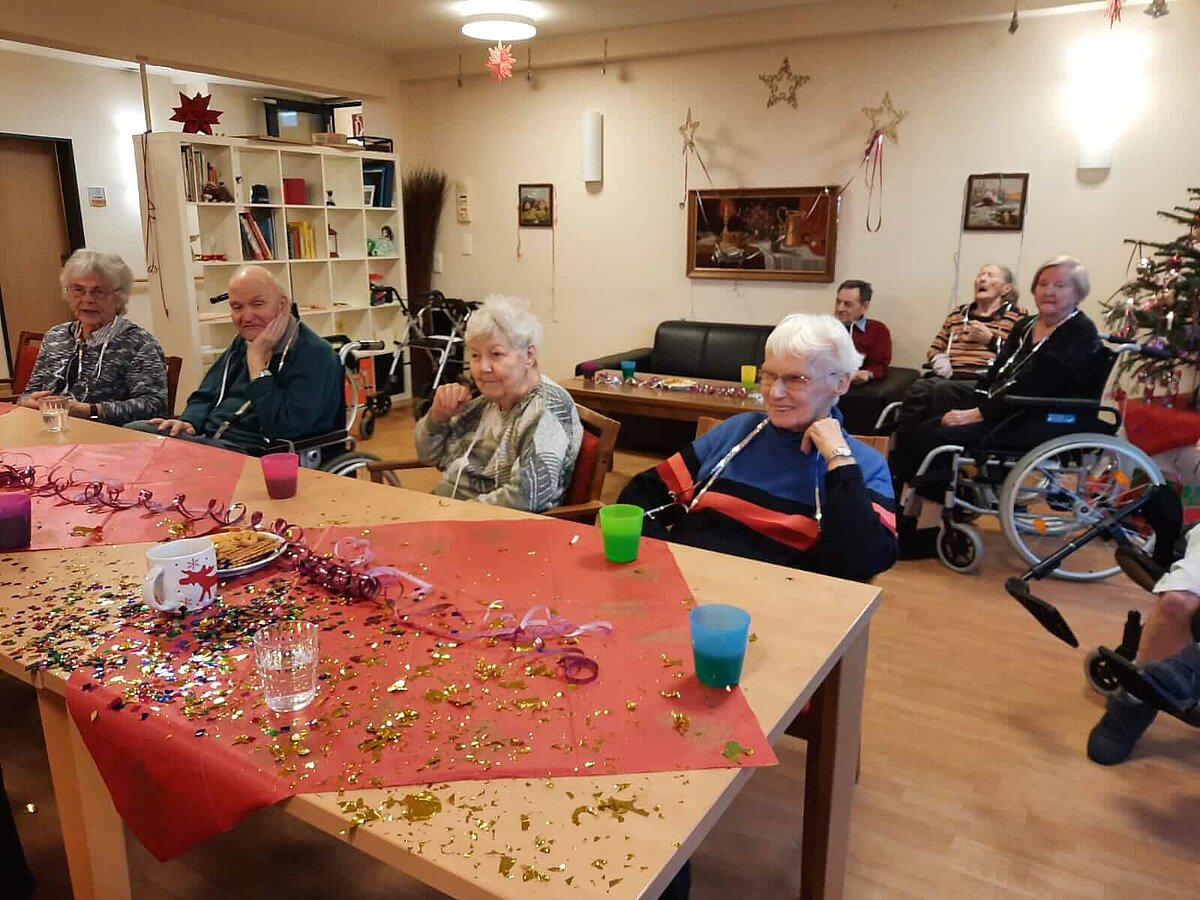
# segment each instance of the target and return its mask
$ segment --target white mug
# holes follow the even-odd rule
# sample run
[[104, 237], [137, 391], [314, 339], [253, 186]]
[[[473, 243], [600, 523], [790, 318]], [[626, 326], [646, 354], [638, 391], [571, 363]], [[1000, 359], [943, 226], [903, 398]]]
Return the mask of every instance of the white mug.
[[209, 538], [191, 538], [158, 545], [147, 551], [148, 572], [144, 579], [142, 591], [144, 602], [153, 608], [165, 612], [187, 613], [203, 609], [217, 599], [217, 558], [214, 544]]

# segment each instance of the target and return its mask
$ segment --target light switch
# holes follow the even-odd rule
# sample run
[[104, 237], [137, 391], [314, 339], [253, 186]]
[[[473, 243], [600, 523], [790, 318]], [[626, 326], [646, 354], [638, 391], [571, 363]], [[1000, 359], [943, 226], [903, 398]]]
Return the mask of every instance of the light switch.
[[469, 233], [464, 233], [462, 236], [462, 255], [467, 256], [472, 255], [473, 251], [473, 236]]

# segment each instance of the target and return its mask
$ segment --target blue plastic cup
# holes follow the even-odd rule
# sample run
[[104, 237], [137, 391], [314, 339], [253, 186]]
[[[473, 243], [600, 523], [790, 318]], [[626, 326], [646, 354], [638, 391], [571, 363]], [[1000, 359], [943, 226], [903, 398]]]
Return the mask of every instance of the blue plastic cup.
[[636, 361], [632, 360], [622, 360], [620, 364], [621, 366], [622, 377], [623, 381], [629, 382], [633, 381], [636, 368]]
[[707, 686], [725, 688], [739, 683], [747, 646], [751, 615], [738, 607], [722, 604], [710, 604], [692, 608], [690, 615], [691, 637], [697, 678]]

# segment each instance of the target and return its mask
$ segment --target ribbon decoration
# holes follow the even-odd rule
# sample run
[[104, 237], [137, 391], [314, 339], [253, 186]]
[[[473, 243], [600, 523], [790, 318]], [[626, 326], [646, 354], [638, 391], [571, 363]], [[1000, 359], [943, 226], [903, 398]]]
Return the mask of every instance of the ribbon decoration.
[[[402, 615], [400, 619], [425, 633], [460, 643], [485, 638], [491, 641], [510, 640], [514, 646], [526, 640], [536, 653], [557, 656], [565, 681], [575, 684], [587, 684], [597, 680], [599, 664], [588, 657], [580, 647], [548, 646], [548, 640], [580, 637], [591, 634], [604, 635], [613, 633], [611, 622], [600, 620], [578, 625], [554, 613], [546, 605], [534, 605], [518, 622], [512, 614], [503, 612], [500, 601], [494, 601], [489, 607], [478, 627], [472, 629], [462, 613], [454, 603], [440, 602]], [[432, 621], [426, 624], [414, 623], [415, 618], [442, 619], [447, 617], [460, 620], [463, 627], [444, 627]]]
[[1110, 30], [1115, 24], [1121, 20], [1122, 4], [1122, 0], [1107, 0], [1107, 4], [1104, 13], [1105, 17], [1109, 20], [1110, 26]]
[[[907, 115], [907, 111], [896, 109], [890, 96], [890, 92], [886, 92], [879, 106], [862, 108], [863, 114], [870, 120], [872, 130], [864, 152], [862, 167], [866, 166], [866, 180], [868, 191], [868, 198], [866, 216], [866, 225], [868, 232], [874, 233], [880, 231], [882, 224], [883, 180], [883, 140], [885, 136], [898, 143], [898, 126]], [[876, 186], [879, 192], [875, 226], [871, 225], [871, 209], [875, 201]]]
[[191, 511], [185, 504], [187, 495], [182, 492], [176, 493], [169, 502], [155, 502], [153, 492], [147, 489], [139, 489], [132, 500], [125, 495], [125, 485], [121, 482], [108, 480], [73, 469], [66, 476], [57, 474], [57, 469], [51, 470], [39, 482], [38, 466], [30, 465], [20, 466], [0, 461], [0, 488], [16, 488], [37, 497], [57, 497], [62, 505], [84, 505], [89, 513], [116, 512], [132, 509], [143, 509], [147, 517], [172, 512], [179, 514], [190, 525], [205, 519], [212, 519], [218, 527], [228, 527], [244, 519], [247, 510], [243, 503], [232, 503], [228, 506], [215, 499], [210, 500], [203, 511]]

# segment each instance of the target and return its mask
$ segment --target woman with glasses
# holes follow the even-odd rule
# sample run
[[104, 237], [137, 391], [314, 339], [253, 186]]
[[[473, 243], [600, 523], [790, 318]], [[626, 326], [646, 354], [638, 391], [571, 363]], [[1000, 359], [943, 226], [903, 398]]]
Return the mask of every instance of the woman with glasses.
[[882, 455], [846, 433], [836, 406], [862, 362], [845, 327], [830, 315], [788, 315], [768, 336], [761, 373], [765, 413], [745, 413], [727, 420], [661, 464], [634, 477], [619, 498], [647, 509], [643, 534], [729, 554], [850, 579], [866, 580], [891, 567], [896, 560], [895, 511], [890, 473]]
[[61, 270], [60, 282], [73, 319], [49, 330], [44, 336], [34, 369], [18, 404], [36, 409], [41, 399], [56, 393], [70, 396], [69, 415], [118, 424], [167, 415], [167, 378], [163, 350], [153, 335], [124, 317], [133, 281], [132, 271], [119, 256], [83, 249], [75, 251]]

